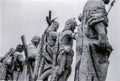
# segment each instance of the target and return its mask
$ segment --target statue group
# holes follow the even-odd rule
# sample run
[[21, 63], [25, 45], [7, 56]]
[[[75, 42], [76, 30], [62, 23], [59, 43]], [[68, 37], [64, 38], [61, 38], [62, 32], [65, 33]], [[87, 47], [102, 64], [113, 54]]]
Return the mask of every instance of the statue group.
[[[49, 16], [45, 17], [48, 24], [48, 26], [42, 36], [43, 37], [35, 36], [31, 39], [31, 44], [26, 44], [26, 40], [24, 34], [22, 37], [21, 35], [22, 43], [23, 44], [18, 44], [15, 49], [11, 48], [5, 55], [5, 56], [0, 58], [0, 80], [10, 81], [8, 80], [15, 81], [68, 81], [68, 79], [72, 71], [72, 67], [71, 66], [73, 61], [74, 51], [72, 48], [73, 46], [73, 41], [76, 40], [76, 61], [75, 74], [74, 81], [105, 81], [106, 79], [107, 72], [109, 63], [109, 57], [113, 49], [108, 40], [107, 33], [108, 24], [108, 20], [107, 16], [108, 14], [105, 8], [105, 4], [109, 4], [110, 0], [88, 0], [85, 5], [82, 14], [79, 15], [78, 19], [81, 23], [79, 26], [74, 18], [68, 19], [65, 23], [64, 29], [60, 32], [57, 32], [57, 31], [59, 27], [59, 23], [55, 19], [51, 19], [51, 11], [49, 11]], [[77, 26], [77, 32], [74, 31]]]

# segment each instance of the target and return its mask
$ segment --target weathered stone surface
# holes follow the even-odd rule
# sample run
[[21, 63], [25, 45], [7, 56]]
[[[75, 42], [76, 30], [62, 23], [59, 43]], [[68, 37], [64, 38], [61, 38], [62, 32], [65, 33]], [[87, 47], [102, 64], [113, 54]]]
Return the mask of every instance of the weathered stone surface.
[[14, 60], [13, 58], [14, 63], [13, 72], [13, 80], [18, 81], [19, 81], [19, 77], [20, 77], [23, 70], [23, 64], [24, 60], [23, 55], [19, 52], [16, 51], [14, 54]]
[[[12, 57], [11, 56], [15, 51], [15, 49], [11, 48], [5, 55], [1, 60], [0, 73], [0, 80], [12, 80], [12, 74], [8, 73], [8, 71], [12, 71], [12, 69], [10, 68], [8, 69], [7, 67], [8, 65], [12, 67], [11, 65], [12, 61], [11, 63]], [[8, 77], [8, 78], [7, 79], [7, 77]]]
[[[29, 78], [30, 80], [32, 78], [32, 80], [31, 81], [35, 79], [36, 72], [38, 68], [38, 62], [39, 62], [37, 58], [39, 58], [40, 54], [40, 37], [38, 36], [33, 36], [32, 41], [31, 39], [31, 44], [27, 45], [27, 49], [28, 53], [27, 51], [28, 54], [27, 61], [29, 61], [29, 66], [26, 66], [30, 68], [28, 69], [27, 67], [27, 70]], [[26, 63], [27, 63], [27, 62], [26, 61]], [[30, 72], [29, 73], [29, 71], [30, 71]], [[31, 78], [30, 78], [30, 77], [31, 77]]]
[[[22, 54], [23, 50], [23, 46], [20, 44], [19, 43], [16, 47], [16, 49], [12, 55], [11, 56], [11, 63], [9, 66], [8, 64], [6, 68], [8, 73], [11, 72], [9, 75], [11, 76], [11, 79], [7, 77], [5, 78], [8, 80], [13, 80], [18, 81], [20, 76], [21, 76], [21, 72], [23, 71], [23, 66], [24, 58]], [[12, 68], [9, 68], [10, 67]], [[7, 73], [7, 75], [8, 75], [8, 74]]]
[[[77, 44], [80, 44], [78, 45], [76, 46], [81, 48], [79, 49], [77, 49], [77, 59], [76, 72], [75, 81], [105, 81], [107, 73], [107, 71], [109, 63], [108, 58], [109, 60], [109, 55], [112, 51], [112, 48], [108, 41], [107, 33], [107, 29], [108, 23], [107, 14], [105, 8], [105, 2], [104, 4], [103, 0], [88, 0], [84, 8], [83, 13], [82, 24], [83, 25], [79, 26], [78, 31]], [[80, 37], [82, 34], [83, 38]], [[79, 40], [80, 42], [82, 38], [82, 42], [80, 43]], [[81, 31], [83, 33], [78, 33]], [[82, 31], [80, 30], [83, 29]]]
[[56, 54], [58, 55], [54, 56], [54, 61], [56, 61], [55, 65], [53, 66], [53, 70], [51, 74], [51, 78], [50, 81], [67, 81], [68, 77], [70, 76], [71, 70], [71, 66], [73, 59], [74, 53], [72, 48], [73, 44], [73, 39], [76, 37], [74, 37], [75, 35], [74, 30], [77, 24], [75, 20], [76, 19], [70, 19], [66, 21], [64, 29], [59, 33], [57, 40], [57, 44], [56, 44], [59, 49], [58, 50]]
[[57, 35], [57, 32], [56, 32], [59, 26], [58, 22], [54, 21], [52, 23], [47, 29], [44, 36], [44, 42], [42, 50], [42, 54], [43, 58], [41, 60], [41, 64], [39, 69], [38, 78], [37, 80], [46, 81], [47, 80], [48, 81], [48, 79], [51, 73], [53, 60], [53, 56], [54, 52], [53, 52], [55, 47]]

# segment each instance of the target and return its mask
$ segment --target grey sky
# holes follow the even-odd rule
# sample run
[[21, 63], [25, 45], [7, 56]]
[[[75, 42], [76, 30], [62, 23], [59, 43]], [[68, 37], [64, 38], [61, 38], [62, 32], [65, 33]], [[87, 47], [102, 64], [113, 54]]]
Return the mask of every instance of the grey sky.
[[[28, 45], [29, 44], [31, 39], [34, 35], [38, 35], [41, 36], [47, 26], [45, 19], [45, 18], [48, 14], [48, 10], [52, 10], [53, 14], [52, 15], [53, 18], [58, 17], [57, 21], [60, 23], [60, 27], [59, 30], [61, 30], [64, 26], [65, 21], [70, 18], [76, 17], [76, 21], [78, 16], [82, 11], [83, 7], [86, 1], [87, 0], [1, 0], [0, 5], [0, 20], [1, 18], [0, 25], [0, 56], [2, 56], [10, 49], [8, 48], [14, 47], [19, 43], [21, 43], [21, 41], [20, 37], [23, 33], [26, 37]], [[111, 55], [110, 60], [110, 64], [108, 72], [107, 80], [105, 81], [120, 81], [120, 35], [120, 14], [120, 1], [118, 0], [117, 1], [108, 16], [109, 18], [109, 23], [108, 32], [109, 40], [112, 45], [114, 49], [113, 53]], [[69, 79], [69, 81], [73, 81], [74, 74], [75, 60], [74, 61], [72, 66], [73, 68], [73, 72]], [[109, 6], [109, 4], [107, 7], [108, 10]], [[75, 45], [74, 48], [75, 50]], [[78, 23], [79, 25], [79, 22]]]

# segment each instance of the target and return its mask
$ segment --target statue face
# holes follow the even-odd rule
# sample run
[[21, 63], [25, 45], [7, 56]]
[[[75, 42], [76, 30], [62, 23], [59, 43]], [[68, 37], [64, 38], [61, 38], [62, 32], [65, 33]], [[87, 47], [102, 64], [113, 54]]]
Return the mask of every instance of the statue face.
[[38, 36], [33, 36], [32, 40], [31, 41], [36, 47], [40, 42], [40, 37]]
[[74, 31], [75, 27], [76, 29], [77, 23], [74, 18], [70, 18], [72, 19], [68, 19], [65, 23], [65, 26], [64, 30], [69, 30]]
[[58, 26], [56, 26], [54, 30], [57, 31], [58, 30]]
[[75, 30], [76, 26], [74, 23], [73, 27], [72, 25], [70, 29], [73, 31]]
[[57, 31], [59, 26], [59, 23], [54, 21], [52, 24], [51, 28], [55, 31]]
[[36, 46], [39, 44], [40, 40], [36, 40], [32, 41], [32, 43]]
[[18, 46], [17, 44], [16, 50], [20, 52], [23, 52], [23, 45], [19, 44]]

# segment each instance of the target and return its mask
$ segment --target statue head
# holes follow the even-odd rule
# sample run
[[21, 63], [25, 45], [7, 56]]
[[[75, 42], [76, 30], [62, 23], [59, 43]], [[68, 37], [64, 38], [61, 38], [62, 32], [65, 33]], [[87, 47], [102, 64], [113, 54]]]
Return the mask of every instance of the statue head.
[[64, 30], [69, 30], [74, 31], [75, 27], [76, 29], [77, 23], [75, 20], [75, 18], [70, 18], [72, 19], [68, 19], [65, 23], [65, 27]]
[[21, 52], [23, 52], [23, 45], [22, 44], [18, 44], [16, 47], [16, 51]]
[[109, 4], [110, 0], [102, 0], [105, 4]]
[[78, 16], [78, 20], [81, 22], [83, 18], [83, 14], [81, 14]]
[[57, 31], [59, 27], [59, 23], [57, 21], [53, 21], [49, 28], [49, 30]]
[[40, 37], [38, 36], [33, 36], [32, 40], [30, 41], [37, 47], [40, 42]]

